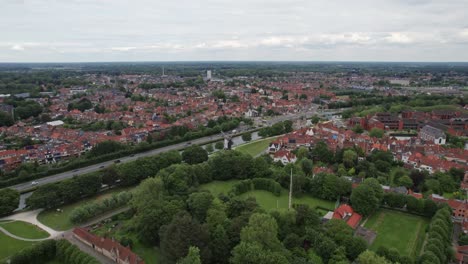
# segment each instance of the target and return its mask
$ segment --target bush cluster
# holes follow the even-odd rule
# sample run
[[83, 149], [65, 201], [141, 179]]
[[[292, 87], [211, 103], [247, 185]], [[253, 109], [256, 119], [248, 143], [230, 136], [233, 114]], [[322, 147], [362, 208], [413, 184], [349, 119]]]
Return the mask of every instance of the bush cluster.
[[88, 220], [96, 216], [117, 208], [123, 206], [129, 202], [132, 197], [132, 193], [123, 191], [117, 194], [112, 195], [112, 197], [107, 198], [103, 200], [98, 200], [84, 205], [76, 208], [71, 212], [70, 217], [70, 221], [75, 224], [83, 223]]

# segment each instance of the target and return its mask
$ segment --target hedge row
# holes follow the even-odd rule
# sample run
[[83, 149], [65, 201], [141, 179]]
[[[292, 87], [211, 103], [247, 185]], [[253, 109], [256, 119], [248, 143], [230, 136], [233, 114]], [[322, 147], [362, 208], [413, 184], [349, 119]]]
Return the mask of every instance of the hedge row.
[[57, 241], [56, 246], [56, 259], [63, 263], [84, 264], [99, 264], [100, 262], [93, 257], [87, 254], [80, 250], [77, 246], [72, 244], [66, 240], [62, 239]]
[[24, 249], [14, 255], [10, 259], [10, 263], [13, 264], [42, 264], [47, 263], [53, 260], [57, 260], [63, 263], [86, 264], [99, 264], [99, 261], [87, 254], [80, 250], [77, 246], [73, 245], [66, 240], [62, 239], [63, 240], [46, 240]]
[[383, 205], [390, 207], [390, 208], [402, 210], [404, 209], [408, 212], [429, 217], [432, 217], [436, 212], [438, 208], [435, 202], [429, 199], [418, 199], [410, 195], [401, 194], [395, 193], [389, 192], [391, 193], [385, 193], [383, 200]]
[[431, 220], [427, 237], [427, 241], [424, 248], [423, 254], [421, 255], [419, 263], [424, 264], [437, 264], [450, 263], [453, 258], [455, 253], [454, 254], [452, 243], [452, 234], [453, 230], [452, 217], [452, 213], [451, 209], [447, 205], [437, 211]]
[[124, 191], [117, 194], [115, 194], [110, 197], [105, 199], [92, 202], [76, 208], [71, 212], [70, 217], [70, 221], [75, 224], [83, 223], [86, 221], [104, 213], [125, 205], [129, 202], [132, 197], [132, 193]]
[[241, 194], [253, 190], [263, 190], [268, 191], [272, 193], [277, 196], [280, 196], [281, 192], [281, 185], [272, 179], [260, 178], [253, 178], [255, 179], [251, 179], [243, 180], [235, 184], [230, 191], [229, 194], [232, 195], [236, 196]]
[[39, 264], [46, 263], [51, 260], [55, 258], [56, 254], [56, 240], [46, 240], [29, 247], [25, 248], [17, 253], [11, 257], [10, 262], [12, 264], [27, 264], [34, 263]]
[[[26, 200], [26, 204], [32, 208], [52, 208], [64, 204], [70, 203], [95, 194], [99, 192], [103, 183], [101, 173], [99, 172], [94, 172], [58, 182], [39, 186], [37, 190]], [[154, 176], [162, 169], [181, 162], [181, 155], [176, 151], [170, 151], [157, 155], [138, 159], [134, 161], [125, 163], [118, 165], [116, 169], [117, 173], [116, 178], [120, 181], [120, 185], [128, 186], [136, 184], [148, 177]]]

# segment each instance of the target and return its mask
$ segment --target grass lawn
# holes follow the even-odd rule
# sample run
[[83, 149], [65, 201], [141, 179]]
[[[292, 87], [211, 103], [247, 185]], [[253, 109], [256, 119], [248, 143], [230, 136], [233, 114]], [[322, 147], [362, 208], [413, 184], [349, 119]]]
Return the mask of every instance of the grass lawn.
[[6, 235], [2, 232], [0, 232], [0, 263], [2, 263], [9, 257], [23, 249], [33, 244], [34, 242], [23, 241], [14, 239]]
[[10, 233], [23, 238], [34, 239], [40, 239], [49, 237], [49, 234], [45, 231], [38, 227], [32, 224], [26, 222], [20, 221], [11, 221], [13, 222], [8, 222], [0, 223], [0, 226], [7, 230]]
[[[266, 210], [284, 210], [288, 208], [288, 191], [284, 189], [279, 197], [267, 191], [260, 190], [256, 190], [245, 193], [240, 196], [245, 198], [250, 197], [254, 197], [257, 201], [260, 206]], [[219, 193], [223, 193], [227, 194], [232, 187], [239, 180], [231, 180], [229, 181], [216, 181], [206, 184], [200, 186], [201, 189], [205, 189], [210, 191], [216, 197]], [[306, 204], [315, 209], [318, 206], [332, 210], [335, 208], [335, 202], [318, 199], [308, 195], [303, 196], [298, 198], [293, 197], [293, 203], [297, 203]]]
[[[118, 240], [124, 236], [130, 238], [133, 242], [132, 251], [142, 258], [147, 263], [159, 263], [160, 257], [160, 252], [159, 248], [147, 246], [140, 242], [136, 234], [130, 232], [126, 226], [131, 225], [131, 218], [126, 220], [114, 220], [103, 224], [99, 227], [91, 232], [99, 236], [109, 237], [113, 237]], [[116, 227], [112, 228], [114, 224], [118, 224]]]
[[[288, 210], [288, 194], [286, 190], [283, 190], [281, 196], [276, 196], [270, 192], [262, 190], [254, 190], [240, 195], [240, 197], [248, 198], [249, 197], [254, 197], [259, 205], [264, 209], [268, 211], [273, 210]], [[292, 197], [293, 204], [308, 204], [311, 208], [315, 208], [319, 206], [330, 210], [334, 210], [335, 206], [334, 202], [324, 200], [315, 198], [308, 195], [304, 195], [298, 198]]]
[[112, 189], [99, 194], [98, 196], [90, 197], [82, 200], [78, 202], [58, 207], [60, 209], [64, 211], [60, 212], [57, 212], [56, 208], [42, 211], [38, 216], [38, 220], [43, 224], [55, 230], [60, 231], [65, 231], [71, 229], [74, 225], [69, 221], [69, 217], [73, 209], [96, 200], [103, 199], [111, 196], [112, 194], [117, 193], [124, 191], [129, 190], [129, 188], [115, 188], [117, 189]]
[[214, 181], [200, 186], [201, 189], [208, 190], [212, 193], [213, 196], [218, 197], [219, 193], [224, 193], [226, 196], [231, 189], [238, 181], [239, 180], [230, 180], [228, 181]]
[[241, 145], [240, 146], [235, 148], [235, 150], [251, 155], [253, 157], [255, 157], [265, 151], [269, 145], [276, 137], [271, 137], [273, 138], [268, 138], [254, 141]]
[[371, 215], [365, 224], [365, 227], [377, 232], [377, 236], [370, 248], [372, 250], [376, 250], [381, 246], [385, 246], [389, 248], [394, 248], [398, 250], [400, 254], [416, 258], [415, 257], [419, 256], [425, 237], [425, 232], [430, 220], [423, 217], [395, 211], [382, 209]]

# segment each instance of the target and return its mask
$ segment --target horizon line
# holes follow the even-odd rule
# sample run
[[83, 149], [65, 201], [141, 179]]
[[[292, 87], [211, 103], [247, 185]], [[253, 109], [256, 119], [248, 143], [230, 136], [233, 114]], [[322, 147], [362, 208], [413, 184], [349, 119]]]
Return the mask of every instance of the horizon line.
[[463, 63], [468, 63], [468, 61], [397, 61], [383, 60], [381, 61], [377, 60], [373, 61], [365, 60], [314, 60], [248, 60], [160, 60], [162, 61], [154, 60], [155, 61], [147, 60], [137, 60], [133, 61], [129, 60], [124, 60], [108, 61], [102, 60], [104, 61], [37, 61], [11, 62], [13, 61], [0, 62], [0, 65], [5, 64], [70, 64], [103, 63], [221, 63], [225, 62], [236, 63], [299, 63], [440, 63], [445, 64], [454, 63], [458, 64]]

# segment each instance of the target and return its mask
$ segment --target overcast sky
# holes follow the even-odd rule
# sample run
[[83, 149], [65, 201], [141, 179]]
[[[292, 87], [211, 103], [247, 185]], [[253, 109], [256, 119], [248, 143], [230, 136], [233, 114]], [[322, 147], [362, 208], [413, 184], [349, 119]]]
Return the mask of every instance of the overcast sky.
[[327, 0], [141, 0], [0, 0], [0, 62], [61, 62], [96, 61], [174, 61], [205, 60], [238, 60], [345, 61], [468, 61], [468, 0], [345, 0], [341, 1]]

